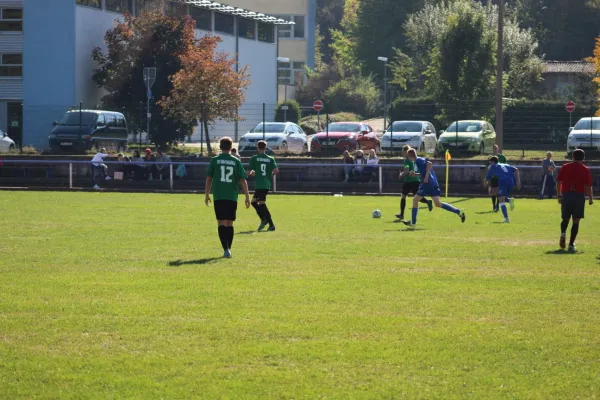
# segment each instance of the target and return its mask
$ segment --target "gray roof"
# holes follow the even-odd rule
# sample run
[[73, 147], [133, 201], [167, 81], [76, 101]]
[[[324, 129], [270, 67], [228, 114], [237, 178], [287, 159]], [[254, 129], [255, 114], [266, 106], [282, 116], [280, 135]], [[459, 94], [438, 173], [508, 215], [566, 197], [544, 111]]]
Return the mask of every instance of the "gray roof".
[[546, 61], [545, 64], [544, 73], [549, 74], [595, 74], [595, 67], [593, 63], [585, 61]]
[[294, 22], [283, 20], [283, 19], [268, 15], [220, 3], [209, 0], [184, 0], [185, 3], [191, 5], [201, 8], [239, 16], [244, 18], [251, 19], [266, 23], [277, 25], [294, 25]]

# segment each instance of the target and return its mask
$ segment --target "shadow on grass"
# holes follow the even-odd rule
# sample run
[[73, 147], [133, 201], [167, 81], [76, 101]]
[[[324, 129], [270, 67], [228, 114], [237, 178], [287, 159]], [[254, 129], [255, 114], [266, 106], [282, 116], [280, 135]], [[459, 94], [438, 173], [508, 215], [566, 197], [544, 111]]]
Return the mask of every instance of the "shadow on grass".
[[[567, 250], [559, 249], [557, 250], [553, 250], [545, 252], [546, 255], [579, 255], [583, 254], [583, 252], [578, 250], [574, 253], [568, 252]], [[600, 261], [600, 258], [598, 258], [599, 259]]]
[[223, 259], [221, 258], [223, 257], [216, 257], [212, 258], [208, 258], [195, 260], [187, 261], [178, 260], [174, 261], [168, 263], [168, 265], [172, 267], [176, 267], [186, 265], [204, 265], [213, 263]]
[[250, 235], [258, 233], [257, 231], [253, 230], [249, 231], [236, 232], [235, 234], [238, 235]]
[[498, 212], [492, 211], [488, 211], [484, 212], [475, 212], [476, 215], [483, 215], [494, 214], [498, 214]]
[[410, 229], [406, 228], [408, 229], [392, 230], [384, 230], [384, 232], [398, 232], [400, 233], [409, 232], [426, 231], [426, 229], [422, 228], [416, 228]]

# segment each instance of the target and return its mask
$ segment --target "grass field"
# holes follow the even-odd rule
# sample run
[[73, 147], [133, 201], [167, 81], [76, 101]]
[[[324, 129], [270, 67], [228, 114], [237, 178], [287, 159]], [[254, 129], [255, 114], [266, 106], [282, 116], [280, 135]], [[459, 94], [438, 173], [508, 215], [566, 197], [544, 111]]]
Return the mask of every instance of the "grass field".
[[[518, 200], [511, 225], [498, 225], [501, 216], [489, 213], [489, 199], [453, 199], [467, 211], [467, 223], [442, 210], [420, 211], [420, 231], [407, 231], [393, 220], [399, 199], [390, 197], [358, 197], [272, 196], [269, 201], [279, 231], [252, 235], [258, 221], [253, 211], [240, 209], [232, 260], [222, 260], [212, 210], [204, 207], [201, 196], [141, 194], [2, 192], [0, 197], [2, 237], [0, 241], [0, 399], [160, 399], [209, 398], [237, 399], [400, 398], [598, 398], [600, 391], [600, 267], [596, 258], [600, 243], [599, 210], [589, 207], [578, 239], [579, 254], [569, 255], [557, 251], [558, 207], [555, 201]], [[369, 217], [376, 207], [384, 212], [381, 221]]]

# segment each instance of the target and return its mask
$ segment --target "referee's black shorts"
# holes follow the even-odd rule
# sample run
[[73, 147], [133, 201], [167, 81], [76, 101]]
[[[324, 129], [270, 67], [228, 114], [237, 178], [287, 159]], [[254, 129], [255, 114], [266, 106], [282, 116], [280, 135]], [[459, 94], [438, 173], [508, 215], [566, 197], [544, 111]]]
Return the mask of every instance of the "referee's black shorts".
[[217, 221], [225, 220], [236, 221], [237, 208], [238, 204], [236, 201], [226, 200], [214, 200], [214, 208]]
[[499, 178], [496, 176], [492, 176], [490, 180], [490, 187], [493, 188], [498, 188], [499, 186]]
[[417, 195], [420, 186], [420, 182], [406, 182], [403, 184], [402, 191], [402, 195], [407, 196], [412, 193], [413, 195]]
[[585, 203], [585, 194], [572, 192], [563, 193], [562, 204], [562, 219], [565, 220], [572, 218], [575, 219], [584, 219]]
[[264, 202], [266, 201], [269, 190], [265, 189], [256, 189], [254, 194], [253, 199], [254, 200], [258, 202]]

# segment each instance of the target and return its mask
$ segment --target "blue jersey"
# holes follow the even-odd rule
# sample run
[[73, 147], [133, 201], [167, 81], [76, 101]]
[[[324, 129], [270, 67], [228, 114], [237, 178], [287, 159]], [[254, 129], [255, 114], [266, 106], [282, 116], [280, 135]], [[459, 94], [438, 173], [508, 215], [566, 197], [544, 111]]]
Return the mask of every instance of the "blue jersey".
[[[422, 183], [425, 184], [425, 178], [427, 173], [427, 169], [428, 159], [417, 157], [415, 164], [420, 174]], [[437, 178], [432, 168], [429, 174], [428, 184], [426, 185], [439, 186]]]
[[488, 181], [493, 177], [497, 177], [499, 182], [499, 186], [504, 187], [511, 187], [515, 186], [515, 174], [516, 168], [510, 165], [506, 164], [497, 164], [490, 167], [486, 179]]

